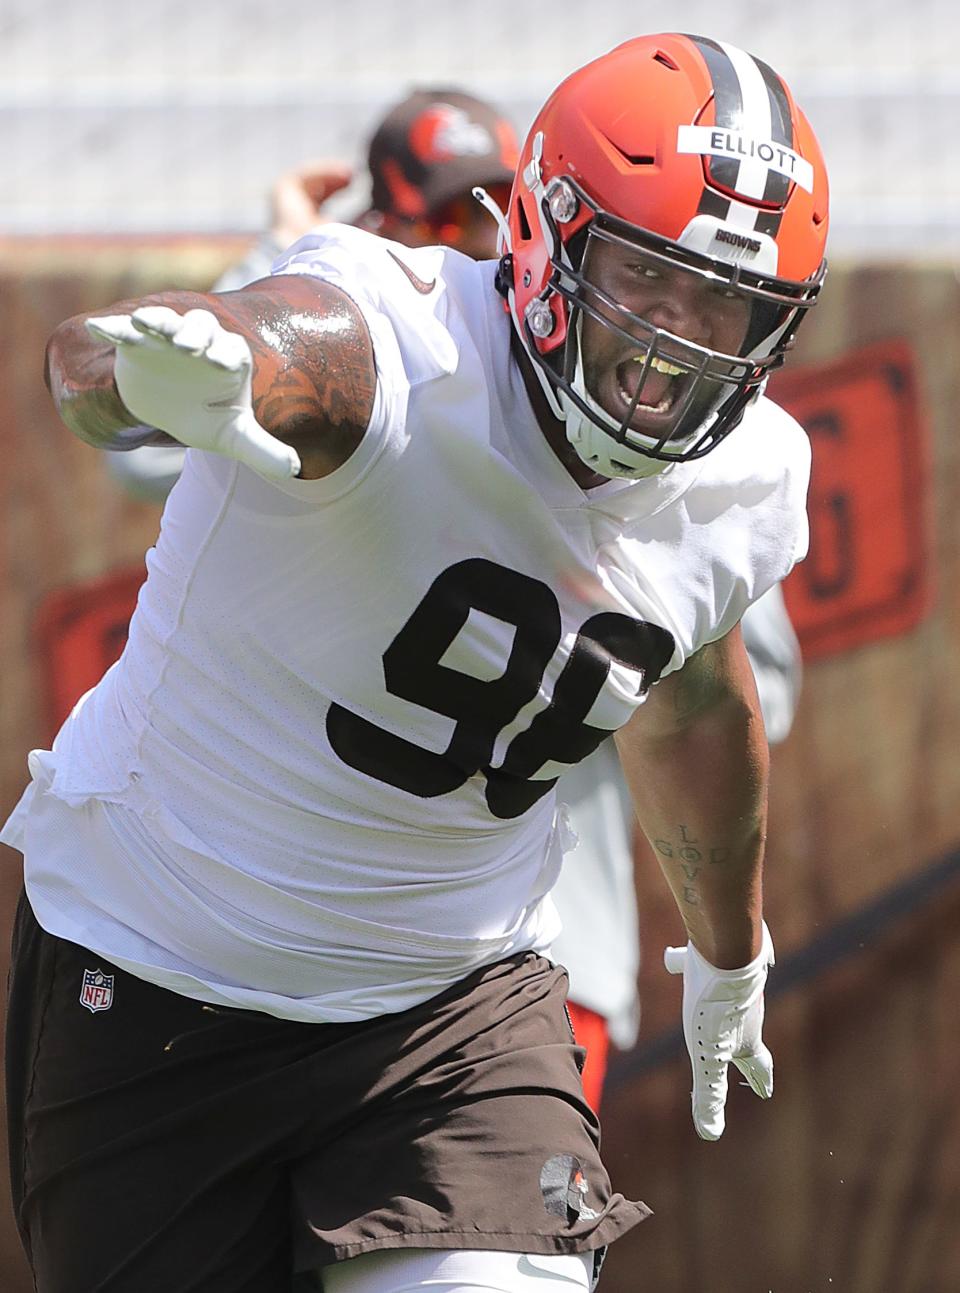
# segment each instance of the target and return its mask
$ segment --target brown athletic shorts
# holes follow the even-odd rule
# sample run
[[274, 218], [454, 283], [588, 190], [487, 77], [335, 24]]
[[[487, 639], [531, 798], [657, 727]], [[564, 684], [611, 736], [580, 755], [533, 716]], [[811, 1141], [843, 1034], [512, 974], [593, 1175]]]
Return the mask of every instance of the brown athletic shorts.
[[141, 981], [87, 950], [42, 931], [23, 898], [17, 916], [9, 996], [7, 1069], [13, 1190], [17, 1219], [40, 1293], [275, 1293], [321, 1288], [317, 1268], [371, 1250], [400, 1247], [486, 1249], [539, 1253], [598, 1251], [646, 1216], [650, 1210], [613, 1192], [598, 1154], [598, 1123], [583, 1098], [580, 1077], [583, 1052], [575, 1045], [565, 1012], [566, 974], [535, 954], [522, 954], [483, 968], [446, 992], [411, 1010], [354, 1024], [303, 1024], [249, 1011], [213, 1008]]

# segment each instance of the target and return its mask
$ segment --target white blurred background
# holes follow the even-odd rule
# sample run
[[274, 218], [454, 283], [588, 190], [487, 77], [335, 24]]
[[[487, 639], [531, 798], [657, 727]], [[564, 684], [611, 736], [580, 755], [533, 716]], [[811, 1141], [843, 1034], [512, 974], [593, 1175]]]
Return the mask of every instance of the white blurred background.
[[[266, 190], [278, 172], [309, 157], [337, 156], [362, 162], [366, 140], [379, 114], [416, 83], [460, 84], [501, 104], [522, 131], [553, 84], [579, 64], [640, 31], [683, 30], [730, 40], [760, 55], [787, 78], [820, 136], [831, 169], [834, 197], [832, 254], [951, 258], [960, 253], [960, 19], [954, 0], [804, 0], [749, 0], [625, 3], [621, 0], [329, 0], [137, 0], [0, 0], [0, 140], [5, 161], [0, 233], [111, 232], [234, 232], [258, 229], [265, 219]], [[367, 195], [359, 181], [334, 211], [353, 215]]]

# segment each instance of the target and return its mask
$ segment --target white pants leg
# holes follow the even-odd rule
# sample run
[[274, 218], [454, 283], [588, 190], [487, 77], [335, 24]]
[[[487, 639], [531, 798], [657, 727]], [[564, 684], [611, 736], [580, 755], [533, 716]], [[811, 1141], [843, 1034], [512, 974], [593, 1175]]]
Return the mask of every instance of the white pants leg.
[[373, 1252], [323, 1268], [322, 1275], [324, 1293], [590, 1293], [595, 1254], [545, 1256], [494, 1251], [460, 1250], [393, 1249]]

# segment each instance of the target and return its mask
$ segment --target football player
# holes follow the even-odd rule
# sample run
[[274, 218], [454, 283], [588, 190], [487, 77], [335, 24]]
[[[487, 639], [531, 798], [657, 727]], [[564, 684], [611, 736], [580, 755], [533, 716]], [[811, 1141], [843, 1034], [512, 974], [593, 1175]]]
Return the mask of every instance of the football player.
[[4, 832], [25, 854], [26, 892], [15, 933], [8, 1056], [17, 1211], [41, 1293], [102, 1287], [391, 1293], [440, 1286], [452, 1293], [534, 1293], [559, 1279], [588, 1290], [600, 1251], [648, 1211], [611, 1190], [564, 1012], [564, 975], [543, 957], [557, 930], [549, 894], [570, 839], [554, 798], [555, 780], [614, 733], [633, 802], [689, 933], [666, 961], [681, 976], [695, 1127], [706, 1140], [721, 1135], [730, 1063], [761, 1097], [772, 1094], [772, 1062], [761, 1038], [763, 987], [774, 952], [760, 902], [768, 750], [738, 620], [804, 554], [808, 446], [800, 428], [761, 394], [823, 282], [828, 188], [819, 146], [781, 77], [742, 50], [709, 39], [669, 34], [631, 40], [566, 79], [533, 122], [502, 214], [499, 262], [477, 262], [450, 248], [415, 249], [333, 225], [295, 243], [269, 278], [227, 295], [168, 292], [65, 322], [48, 346], [48, 384], [66, 425], [104, 449], [169, 438], [192, 449], [168, 503], [123, 657], [73, 712], [51, 750], [31, 753], [32, 784]]
[[[568, 1005], [575, 1037], [585, 1053], [582, 1079], [588, 1104], [599, 1109], [611, 1039], [626, 1048], [636, 1040], [639, 1017], [637, 982], [639, 947], [633, 873], [632, 812], [609, 741], [565, 777], [560, 789], [577, 842], [574, 864], [563, 869], [552, 895], [564, 926], [553, 947], [554, 958], [567, 969], [571, 984]], [[454, 88], [418, 88], [389, 110], [373, 134], [367, 156], [372, 204], [353, 223], [411, 247], [445, 243], [480, 260], [496, 256], [498, 228], [472, 194], [478, 184], [503, 208], [507, 205], [520, 147], [511, 124], [492, 105]], [[309, 161], [279, 177], [271, 190], [271, 223], [242, 260], [228, 268], [213, 287], [217, 291], [235, 290], [269, 274], [274, 261], [289, 245], [324, 221], [327, 201], [352, 181], [351, 168], [334, 160]], [[108, 455], [110, 473], [134, 496], [162, 502], [180, 474], [185, 449], [159, 446]]]
[[[640, 1012], [637, 982], [640, 954], [633, 870], [633, 814], [609, 740], [564, 777], [559, 786], [577, 842], [573, 864], [563, 868], [552, 893], [563, 926], [553, 946], [553, 958], [567, 969], [570, 982], [568, 1005], [575, 1037], [585, 1052], [582, 1077], [586, 1099], [593, 1109], [600, 1108], [611, 1042], [626, 1049], [636, 1042]], [[480, 259], [496, 256], [498, 230], [472, 195], [478, 183], [505, 208], [520, 147], [509, 121], [489, 103], [452, 88], [415, 90], [385, 114], [369, 145], [367, 163], [372, 183], [372, 205], [353, 222], [411, 247], [445, 243]], [[215, 291], [235, 290], [267, 274], [285, 248], [324, 221], [327, 201], [353, 180], [351, 168], [335, 160], [310, 161], [280, 176], [271, 188], [271, 223], [243, 259], [227, 269], [214, 286]], [[747, 609], [741, 621], [744, 641], [755, 677], [769, 744], [784, 740], [793, 722], [801, 673], [800, 651], [778, 585]], [[134, 496], [163, 501], [179, 476], [185, 450], [170, 445], [108, 455], [109, 470]]]

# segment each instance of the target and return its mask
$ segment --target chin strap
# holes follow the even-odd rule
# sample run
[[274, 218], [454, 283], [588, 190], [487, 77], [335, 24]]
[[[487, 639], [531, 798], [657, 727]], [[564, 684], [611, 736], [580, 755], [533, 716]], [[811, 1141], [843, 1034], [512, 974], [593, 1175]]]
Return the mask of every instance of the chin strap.
[[494, 219], [497, 225], [499, 235], [498, 242], [498, 251], [501, 257], [511, 251], [510, 230], [505, 216], [500, 207], [482, 186], [474, 186], [471, 191], [473, 196]]
[[[558, 393], [544, 371], [541, 364], [531, 353], [531, 344], [526, 335], [525, 326], [517, 311], [512, 275], [512, 241], [509, 225], [503, 212], [494, 199], [480, 186], [475, 186], [471, 191], [473, 196], [496, 221], [498, 229], [498, 250], [500, 261], [496, 281], [497, 290], [504, 298], [520, 342], [530, 357], [532, 367], [553, 415], [558, 421], [565, 422], [567, 417], [567, 409], [559, 400]], [[524, 173], [526, 181], [533, 167], [535, 174], [534, 184], [539, 184], [539, 153], [535, 148], [535, 157]]]
[[[473, 196], [495, 220], [498, 228], [498, 249], [500, 264], [497, 273], [497, 289], [504, 297], [522, 344], [529, 354], [531, 347], [517, 313], [511, 273], [512, 242], [509, 225], [499, 205], [482, 186], [475, 186], [471, 191]], [[551, 383], [541, 364], [531, 354], [531, 363], [552, 413], [565, 427], [568, 441], [586, 465], [597, 468], [599, 464], [585, 451], [584, 440], [589, 421], [581, 410]], [[658, 474], [671, 465], [636, 453], [627, 448], [632, 460], [629, 470], [613, 468], [610, 453], [602, 455], [603, 461], [599, 468], [603, 474], [636, 479]], [[538, 197], [538, 211], [543, 188], [539, 170], [542, 137], [538, 137], [534, 147], [534, 155], [522, 178]], [[580, 383], [582, 396], [613, 430], [616, 425], [589, 394], [583, 381], [579, 331], [583, 315], [576, 319], [577, 379]], [[552, 237], [552, 232], [544, 225], [544, 239]]]

